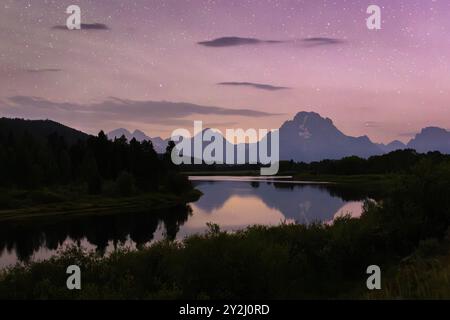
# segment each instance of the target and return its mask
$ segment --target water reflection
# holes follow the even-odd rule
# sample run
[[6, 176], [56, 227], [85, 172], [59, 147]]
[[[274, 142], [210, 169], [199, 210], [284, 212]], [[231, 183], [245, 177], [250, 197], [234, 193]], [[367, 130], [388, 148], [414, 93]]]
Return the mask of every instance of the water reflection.
[[166, 239], [181, 239], [188, 235], [204, 231], [208, 222], [218, 223], [223, 230], [238, 230], [254, 224], [269, 225], [277, 225], [283, 222], [295, 222], [307, 224], [317, 221], [330, 222], [337, 217], [347, 214], [357, 217], [362, 213], [362, 200], [367, 196], [353, 190], [346, 190], [331, 184], [296, 184], [282, 180], [246, 179], [241, 177], [236, 181], [229, 177], [225, 181], [197, 179], [193, 184], [205, 194], [196, 203], [172, 209], [154, 212], [126, 213], [61, 219], [29, 220], [0, 223], [0, 268], [13, 264], [18, 261], [26, 261], [48, 258], [67, 245], [75, 244], [90, 249], [95, 249], [102, 254], [113, 250], [118, 247], [139, 248], [155, 240]]
[[331, 184], [293, 184], [289, 181], [284, 182], [256, 181], [196, 181], [196, 188], [204, 192], [204, 196], [191, 206], [196, 214], [186, 222], [182, 230], [187, 226], [200, 226], [206, 219], [228, 229], [245, 226], [251, 224], [264, 224], [269, 225], [278, 224], [282, 221], [290, 221], [305, 224], [321, 221], [325, 222], [333, 220], [337, 216], [341, 216], [348, 213], [356, 217], [362, 213], [362, 200], [367, 196], [348, 191]]
[[74, 244], [88, 248], [94, 248], [101, 254], [105, 253], [108, 247], [118, 248], [127, 244], [138, 248], [152, 241], [159, 234], [157, 239], [166, 238], [171, 240], [175, 239], [181, 225], [185, 222], [192, 213], [190, 206], [185, 206], [162, 211], [91, 216], [74, 217], [59, 220], [55, 219], [17, 221], [0, 223], [0, 267], [19, 261], [28, 261], [32, 258], [46, 258], [54, 254], [59, 249], [70, 244]]

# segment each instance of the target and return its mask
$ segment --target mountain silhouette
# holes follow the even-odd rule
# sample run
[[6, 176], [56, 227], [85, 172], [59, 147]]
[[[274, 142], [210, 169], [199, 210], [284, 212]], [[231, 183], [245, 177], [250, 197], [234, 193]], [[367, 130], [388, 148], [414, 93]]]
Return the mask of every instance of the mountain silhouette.
[[388, 144], [383, 144], [381, 143], [376, 145], [385, 153], [389, 153], [398, 150], [403, 150], [407, 148], [407, 147], [403, 142], [396, 140]]
[[17, 136], [27, 133], [38, 139], [42, 139], [46, 140], [49, 135], [56, 133], [64, 138], [67, 143], [71, 144], [75, 143], [79, 140], [86, 140], [90, 135], [50, 120], [28, 120], [16, 118], [15, 119], [7, 118], [0, 118], [0, 134], [7, 136], [10, 132]]
[[367, 136], [355, 137], [347, 136], [335, 127], [331, 119], [321, 117], [318, 113], [312, 112], [299, 112], [293, 119], [285, 122], [281, 127], [279, 131], [280, 139], [280, 159], [307, 162], [319, 161], [325, 159], [339, 159], [349, 156], [357, 156], [365, 158], [383, 153], [382, 149], [371, 141]]
[[[319, 113], [302, 111], [296, 114], [294, 118], [283, 123], [279, 130], [280, 160], [292, 160], [306, 163], [328, 159], [332, 160], [352, 156], [357, 156], [363, 158], [409, 148], [421, 152], [437, 151], [450, 154], [450, 132], [444, 129], [432, 127], [426, 128], [407, 144], [397, 140], [387, 144], [374, 143], [366, 136], [355, 137], [346, 135], [336, 127], [331, 119], [322, 117]], [[134, 137], [138, 140], [151, 140], [159, 153], [164, 152], [169, 139], [151, 138], [138, 130], [132, 133], [125, 129], [118, 129], [109, 133], [108, 137], [112, 138], [124, 135], [129, 140]], [[231, 144], [224, 137], [223, 158], [222, 162], [225, 162], [226, 146]], [[269, 151], [271, 140], [271, 132], [257, 144], [268, 141]], [[250, 144], [245, 144], [246, 157], [248, 161], [248, 152]], [[211, 142], [202, 142], [203, 151]], [[232, 147], [235, 152], [234, 160], [236, 161], [237, 144]], [[193, 156], [194, 144], [192, 137], [191, 146], [192, 158]], [[207, 130], [205, 128], [201, 135]]]
[[[378, 144], [371, 141], [367, 136], [355, 137], [345, 135], [334, 125], [331, 119], [322, 117], [316, 112], [299, 112], [293, 119], [285, 122], [279, 129], [280, 143], [280, 160], [290, 160], [308, 162], [318, 161], [326, 159], [339, 159], [349, 156], [357, 156], [365, 158], [407, 148], [422, 153], [437, 151], [446, 154], [450, 154], [450, 131], [436, 127], [429, 127], [425, 128], [406, 144], [399, 141], [394, 141], [388, 144]], [[90, 135], [51, 120], [32, 120], [0, 118], [0, 134], [6, 135], [10, 132], [23, 134], [27, 132], [37, 138], [47, 139], [48, 135], [56, 132], [70, 144], [78, 141], [87, 139]], [[108, 138], [112, 139], [125, 136], [128, 141], [134, 138], [139, 141], [147, 140], [152, 142], [156, 152], [161, 153], [165, 152], [169, 140], [158, 137], [150, 137], [140, 130], [136, 130], [132, 133], [126, 129], [120, 128], [107, 133]], [[222, 154], [226, 154], [226, 146], [231, 144], [224, 138], [225, 143]], [[270, 133], [260, 141], [264, 141], [269, 138], [269, 149], [271, 141]], [[202, 145], [203, 149], [211, 143], [203, 141]], [[245, 144], [244, 147], [247, 152], [250, 148], [250, 144]], [[235, 144], [232, 148], [236, 151], [237, 147]], [[234, 158], [236, 161], [236, 152]]]
[[[312, 112], [300, 112], [295, 116], [293, 120], [286, 121], [279, 130], [279, 134], [280, 160], [290, 160], [307, 162], [318, 161], [325, 159], [340, 159], [347, 156], [357, 156], [366, 158], [373, 155], [378, 155], [384, 153], [382, 149], [377, 145], [371, 142], [367, 136], [359, 137], [351, 137], [344, 134], [335, 127], [331, 119], [327, 118], [322, 118], [319, 114]], [[267, 143], [269, 151], [272, 143], [272, 134], [270, 133], [257, 142], [257, 148], [263, 143]], [[246, 152], [246, 159], [248, 160], [248, 152], [251, 146], [255, 147], [255, 143], [251, 144], [246, 143], [242, 146]], [[227, 147], [231, 143], [224, 139], [223, 156], [222, 162], [225, 162], [226, 151]], [[236, 164], [237, 156], [237, 145], [232, 146], [235, 152], [234, 160]], [[205, 150], [206, 146], [210, 144], [209, 142], [202, 142], [202, 150]], [[193, 139], [190, 140], [192, 154], [194, 147]], [[205, 130], [200, 134], [204, 134]]]
[[410, 141], [407, 146], [408, 148], [413, 149], [420, 153], [424, 153], [432, 151], [439, 151], [442, 153], [450, 154], [450, 131], [441, 128], [435, 127], [426, 127]]
[[155, 137], [153, 138], [148, 136], [142, 131], [136, 130], [132, 133], [126, 129], [120, 128], [112, 131], [107, 134], [108, 138], [111, 139], [119, 138], [123, 136], [129, 141], [135, 138], [138, 142], [147, 141], [151, 141], [156, 152], [161, 154], [165, 152], [167, 146], [168, 140], [165, 140], [159, 137]]

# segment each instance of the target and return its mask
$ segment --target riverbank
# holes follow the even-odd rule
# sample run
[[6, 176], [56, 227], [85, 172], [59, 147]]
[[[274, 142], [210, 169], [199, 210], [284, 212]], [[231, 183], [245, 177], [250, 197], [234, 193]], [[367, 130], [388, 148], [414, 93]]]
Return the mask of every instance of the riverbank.
[[293, 180], [310, 181], [314, 182], [319, 181], [326, 181], [336, 185], [340, 188], [346, 190], [356, 193], [367, 194], [374, 198], [380, 199], [389, 194], [390, 190], [395, 187], [395, 185], [402, 177], [402, 175], [396, 174], [376, 174], [354, 175], [322, 175], [304, 174], [297, 174], [293, 176]]
[[31, 219], [40, 219], [44, 218], [61, 219], [69, 217], [92, 215], [116, 214], [126, 212], [141, 212], [154, 210], [167, 209], [198, 200], [202, 193], [194, 189], [179, 195], [166, 192], [148, 192], [126, 197], [122, 196], [100, 195], [91, 195], [72, 193], [68, 192], [63, 194], [59, 191], [42, 190], [38, 192], [34, 191], [30, 192], [26, 191], [12, 191], [9, 196], [13, 198], [18, 197], [22, 197], [16, 208], [8, 209], [0, 209], [0, 222], [13, 221], [21, 221]]

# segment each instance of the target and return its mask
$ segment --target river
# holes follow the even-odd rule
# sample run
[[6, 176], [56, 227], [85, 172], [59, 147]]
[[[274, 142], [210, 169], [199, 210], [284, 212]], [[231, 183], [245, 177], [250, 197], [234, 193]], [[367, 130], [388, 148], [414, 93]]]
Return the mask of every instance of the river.
[[101, 253], [108, 253], [117, 248], [124, 247], [132, 249], [148, 245], [155, 241], [163, 239], [180, 240], [192, 234], [205, 232], [207, 223], [217, 223], [222, 229], [230, 232], [239, 230], [251, 225], [277, 225], [281, 223], [295, 223], [309, 224], [315, 222], [331, 223], [336, 218], [343, 215], [361, 216], [364, 197], [342, 190], [334, 184], [299, 181], [293, 181], [288, 177], [278, 177], [273, 179], [254, 177], [189, 177], [196, 188], [203, 192], [203, 196], [194, 203], [190, 203], [187, 207], [175, 210], [141, 213], [125, 213], [110, 215], [75, 217], [64, 219], [48, 219], [26, 223], [16, 222], [0, 223], [0, 268], [5, 268], [19, 262], [47, 259], [70, 245], [76, 245], [91, 250], [95, 249]]

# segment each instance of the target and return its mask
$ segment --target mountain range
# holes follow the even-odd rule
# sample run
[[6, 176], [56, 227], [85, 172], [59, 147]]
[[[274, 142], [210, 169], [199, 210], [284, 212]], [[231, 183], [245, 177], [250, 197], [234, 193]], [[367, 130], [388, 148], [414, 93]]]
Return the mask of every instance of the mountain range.
[[[299, 112], [293, 119], [285, 122], [279, 129], [280, 143], [280, 160], [290, 160], [307, 162], [318, 161], [326, 159], [339, 159], [349, 156], [357, 156], [365, 158], [390, 152], [403, 149], [414, 149], [418, 152], [425, 153], [431, 151], [441, 151], [439, 152], [450, 154], [450, 131], [441, 128], [431, 127], [425, 128], [406, 144], [397, 140], [387, 144], [374, 143], [366, 136], [355, 137], [346, 135], [337, 128], [333, 123], [331, 119], [321, 117], [318, 113], [312, 112]], [[137, 129], [133, 134], [124, 129], [118, 129], [107, 134], [111, 138], [118, 137], [123, 134], [128, 139], [135, 138], [140, 141], [143, 140], [151, 140], [154, 144], [158, 152], [164, 151], [169, 139], [155, 138], [150, 138], [142, 132]]]
[[143, 132], [139, 130], [136, 130], [132, 133], [126, 129], [122, 128], [119, 128], [108, 133], [107, 135], [109, 139], [114, 140], [115, 138], [119, 138], [123, 136], [129, 141], [135, 138], [138, 142], [147, 141], [151, 141], [156, 152], [159, 153], [164, 153], [166, 149], [169, 139], [165, 140], [159, 137], [155, 137], [153, 138], [148, 136]]
[[[299, 112], [293, 119], [285, 122], [279, 129], [280, 143], [280, 159], [308, 162], [330, 159], [338, 159], [348, 156], [357, 156], [366, 158], [374, 155], [378, 155], [401, 149], [413, 149], [420, 153], [425, 153], [431, 151], [439, 151], [446, 154], [450, 154], [450, 131], [436, 127], [428, 127], [423, 129], [412, 139], [406, 144], [399, 141], [394, 141], [388, 144], [373, 143], [367, 136], [354, 137], [343, 134], [334, 124], [331, 119], [322, 117], [316, 112]], [[0, 134], [4, 135], [11, 131], [16, 132], [27, 132], [37, 137], [44, 139], [51, 133], [56, 132], [63, 136], [70, 143], [86, 139], [90, 135], [50, 120], [31, 120], [0, 118]], [[139, 141], [150, 140], [158, 153], [164, 153], [169, 140], [158, 137], [151, 137], [139, 130], [132, 132], [125, 129], [117, 129], [106, 134], [111, 139], [118, 138], [124, 136], [129, 140], [134, 138]], [[203, 148], [208, 144], [203, 143]]]

